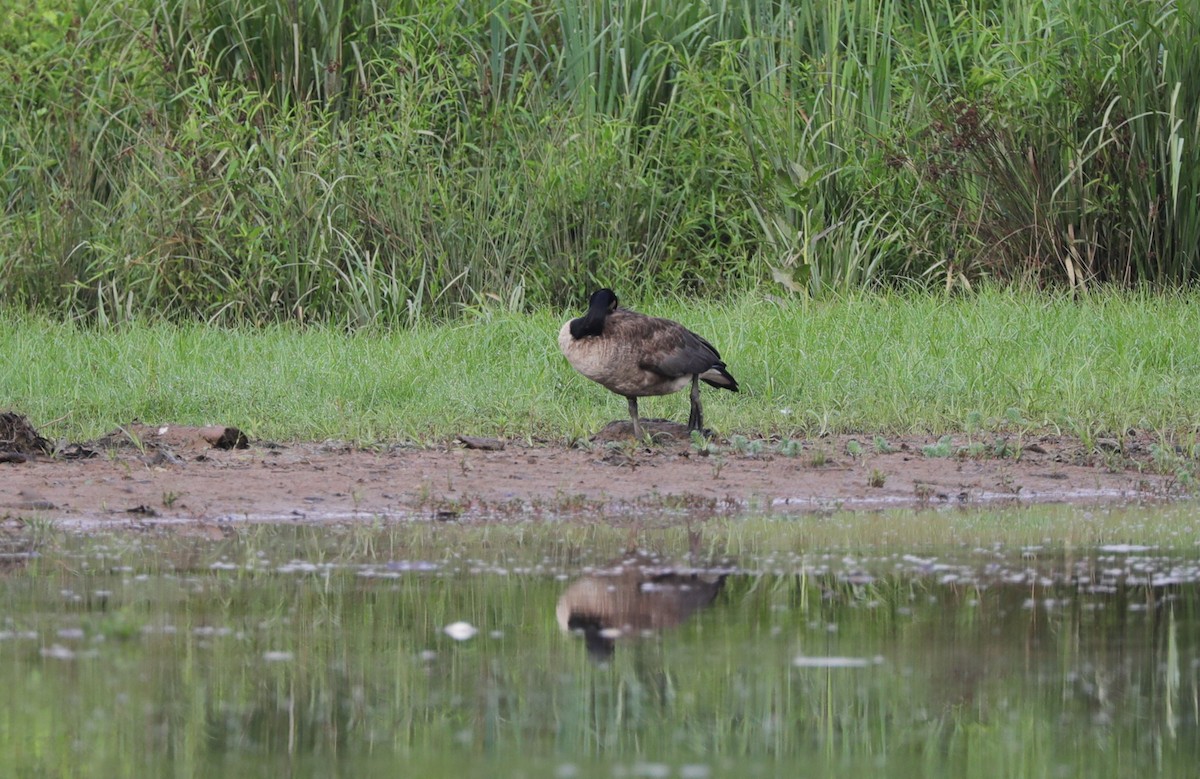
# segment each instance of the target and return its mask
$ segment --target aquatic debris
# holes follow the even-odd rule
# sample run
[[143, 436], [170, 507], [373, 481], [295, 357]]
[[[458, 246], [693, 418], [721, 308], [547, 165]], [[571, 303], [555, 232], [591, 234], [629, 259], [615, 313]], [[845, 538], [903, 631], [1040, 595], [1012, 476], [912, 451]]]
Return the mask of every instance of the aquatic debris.
[[335, 567], [332, 563], [323, 563], [317, 564], [301, 560], [292, 559], [288, 563], [278, 566], [275, 571], [282, 574], [301, 573], [318, 573], [323, 571], [327, 573]]
[[466, 622], [458, 621], [445, 626], [444, 631], [448, 636], [457, 641], [465, 641], [475, 636], [479, 632], [477, 628]]
[[264, 661], [269, 662], [291, 662], [294, 658], [293, 653], [288, 651], [266, 651], [263, 656]]
[[1110, 544], [1103, 545], [1098, 548], [1100, 552], [1119, 553], [1124, 554], [1145, 552], [1154, 549], [1150, 546], [1133, 544]]
[[859, 668], [882, 664], [883, 658], [879, 656], [872, 658], [825, 656], [807, 656], [801, 655], [793, 658], [793, 665], [797, 667], [822, 668]]
[[390, 570], [404, 572], [433, 572], [440, 569], [441, 565], [435, 562], [419, 560], [414, 561], [406, 560], [396, 560], [388, 562], [386, 567]]
[[65, 660], [70, 660], [76, 658], [76, 652], [60, 644], [52, 644], [51, 646], [40, 650], [40, 655], [47, 658]]
[[0, 630], [0, 641], [16, 639], [38, 639], [38, 634], [34, 631], [22, 631]]

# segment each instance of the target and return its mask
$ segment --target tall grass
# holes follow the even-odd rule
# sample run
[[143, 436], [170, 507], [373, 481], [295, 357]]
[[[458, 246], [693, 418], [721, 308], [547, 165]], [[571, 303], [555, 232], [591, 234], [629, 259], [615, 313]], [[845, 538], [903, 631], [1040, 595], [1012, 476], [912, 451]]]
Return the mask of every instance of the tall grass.
[[44, 0], [6, 12], [0, 52], [0, 292], [6, 303], [103, 321], [149, 316], [237, 323], [320, 320], [353, 327], [454, 316], [497, 302], [518, 310], [579, 299], [588, 287], [608, 283], [634, 292], [706, 295], [765, 285], [799, 296], [883, 285], [970, 286], [985, 278], [1086, 287], [1097, 283], [1179, 285], [1196, 279], [1200, 233], [1200, 82], [1194, 77], [1200, 14], [1191, 3], [1002, 0], [871, 2], [478, 0], [449, 4], [363, 0], [139, 0]]
[[295, 101], [314, 100], [334, 109], [342, 104], [346, 91], [365, 90], [370, 75], [366, 64], [373, 59], [372, 44], [385, 28], [391, 7], [385, 8], [376, 0], [325, 0], [304, 2], [232, 0], [153, 0], [147, 2], [154, 44], [167, 72], [177, 74], [183, 83], [211, 73], [228, 82], [243, 83], [286, 106]]

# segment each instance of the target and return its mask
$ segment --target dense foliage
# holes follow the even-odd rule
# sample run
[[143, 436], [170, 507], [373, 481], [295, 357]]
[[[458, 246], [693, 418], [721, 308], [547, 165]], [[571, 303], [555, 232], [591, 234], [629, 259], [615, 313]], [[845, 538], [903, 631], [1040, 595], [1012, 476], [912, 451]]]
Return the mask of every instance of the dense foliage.
[[30, 0], [0, 13], [0, 301], [107, 322], [137, 316], [240, 322], [316, 319], [355, 326], [453, 315], [467, 308], [579, 304], [590, 285], [704, 295], [766, 283], [786, 294], [893, 284], [964, 285], [981, 278], [1077, 286], [1100, 283], [1180, 285], [1200, 276], [1200, 3], [1195, 0], [810, 0], [465, 0], [455, 3], [379, 0]]

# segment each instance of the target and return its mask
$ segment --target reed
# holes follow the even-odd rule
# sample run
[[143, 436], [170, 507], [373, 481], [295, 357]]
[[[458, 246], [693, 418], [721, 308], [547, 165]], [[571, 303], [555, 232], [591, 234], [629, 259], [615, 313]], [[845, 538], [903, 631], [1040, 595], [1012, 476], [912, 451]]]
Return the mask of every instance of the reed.
[[882, 286], [971, 287], [985, 280], [1085, 289], [1097, 285], [1176, 287], [1197, 276], [1200, 92], [1193, 74], [1200, 20], [1191, 3], [998, 0], [853, 2], [477, 0], [448, 5], [370, 0], [140, 0], [42, 0], [6, 12], [0, 50], [0, 296], [6, 303], [104, 323], [146, 317], [237, 324], [317, 321], [354, 327], [448, 319], [498, 301], [515, 311], [562, 304], [601, 284], [700, 297], [761, 288], [799, 297]]

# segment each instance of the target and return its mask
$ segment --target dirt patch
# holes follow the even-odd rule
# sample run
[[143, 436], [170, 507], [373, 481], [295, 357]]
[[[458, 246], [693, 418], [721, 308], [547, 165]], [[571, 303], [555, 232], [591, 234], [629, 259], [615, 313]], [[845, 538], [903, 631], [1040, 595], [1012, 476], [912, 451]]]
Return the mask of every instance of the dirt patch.
[[399, 447], [375, 450], [311, 443], [219, 449], [196, 428], [138, 426], [80, 448], [96, 456], [67, 460], [42, 456], [0, 469], [0, 517], [17, 520], [43, 516], [91, 522], [224, 522], [250, 520], [337, 521], [355, 519], [484, 520], [572, 513], [603, 520], [619, 514], [660, 510], [797, 512], [920, 506], [963, 506], [1042, 501], [1103, 502], [1151, 499], [1177, 494], [1188, 477], [1183, 465], [1176, 471], [1153, 446], [1157, 439], [1136, 433], [1087, 448], [1078, 440], [1047, 436], [1018, 439], [890, 438], [885, 446], [872, 437], [847, 436], [801, 441], [749, 440], [737, 437], [700, 449], [686, 437], [660, 437], [652, 447], [620, 438], [582, 449], [551, 445], [526, 446], [509, 441], [503, 448], [455, 445], [438, 448]]
[[249, 442], [246, 436], [235, 427], [217, 425], [201, 427], [172, 425], [152, 426], [136, 422], [111, 432], [95, 442], [91, 448], [152, 450], [157, 452], [168, 451], [175, 453], [197, 452], [215, 448], [223, 450], [248, 448]]

